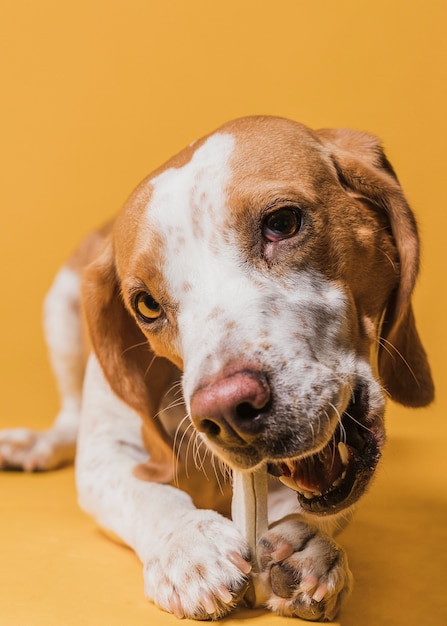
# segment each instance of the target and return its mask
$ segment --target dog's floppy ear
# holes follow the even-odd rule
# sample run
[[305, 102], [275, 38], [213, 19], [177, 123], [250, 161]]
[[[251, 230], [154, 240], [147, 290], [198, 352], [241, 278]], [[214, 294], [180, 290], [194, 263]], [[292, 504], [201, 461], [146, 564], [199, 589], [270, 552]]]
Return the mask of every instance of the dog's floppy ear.
[[434, 398], [434, 387], [427, 358], [416, 328], [411, 302], [411, 296], [418, 272], [419, 258], [419, 245], [417, 229], [414, 217], [407, 203], [393, 169], [386, 157], [377, 138], [365, 133], [343, 129], [335, 130], [324, 129], [317, 132], [330, 152], [340, 182], [346, 190], [363, 197], [386, 213], [398, 253], [400, 273], [398, 287], [390, 297], [383, 320], [379, 354], [379, 374], [385, 387], [392, 399], [405, 405], [415, 407], [428, 405]]
[[82, 291], [84, 311], [93, 349], [109, 384], [118, 397], [141, 415], [143, 422], [143, 440], [150, 454], [150, 458], [146, 466], [137, 466], [136, 473], [139, 477], [159, 482], [170, 482], [172, 478], [172, 449], [167, 436], [157, 418], [157, 414], [159, 403], [174, 375], [175, 366], [165, 359], [156, 357], [132, 316], [124, 306], [114, 260], [113, 245], [108, 241], [102, 254], [84, 270]]

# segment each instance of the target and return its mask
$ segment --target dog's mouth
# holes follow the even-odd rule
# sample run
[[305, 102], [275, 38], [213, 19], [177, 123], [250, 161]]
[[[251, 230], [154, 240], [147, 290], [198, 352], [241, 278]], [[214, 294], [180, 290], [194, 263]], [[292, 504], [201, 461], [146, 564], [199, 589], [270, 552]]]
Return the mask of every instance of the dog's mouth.
[[368, 404], [367, 391], [361, 386], [356, 392], [341, 419], [330, 441], [317, 453], [297, 459], [290, 459], [269, 464], [269, 472], [278, 477], [283, 484], [295, 490], [301, 507], [309, 513], [320, 515], [333, 515], [353, 504], [364, 491], [377, 466], [385, 438], [382, 417], [373, 415], [366, 411]]

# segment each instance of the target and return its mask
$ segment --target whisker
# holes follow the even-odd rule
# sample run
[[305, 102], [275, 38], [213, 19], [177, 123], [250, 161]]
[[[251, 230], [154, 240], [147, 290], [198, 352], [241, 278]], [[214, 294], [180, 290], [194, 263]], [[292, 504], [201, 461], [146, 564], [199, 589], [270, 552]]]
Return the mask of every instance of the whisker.
[[153, 418], [155, 419], [160, 417], [160, 415], [167, 411], [171, 410], [180, 406], [184, 406], [184, 402], [182, 398], [178, 399], [174, 399], [167, 405], [162, 407], [158, 412], [154, 414]]
[[309, 425], [312, 432], [312, 436], [313, 444], [315, 443], [315, 433], [314, 428], [312, 422], [309, 422]]
[[[330, 469], [332, 469], [335, 461], [335, 442], [336, 444], [335, 437], [335, 429], [332, 433], [332, 435], [331, 439], [333, 444], [332, 447], [332, 453], [331, 464]], [[339, 413], [335, 407], [330, 402], [329, 404], [334, 411], [335, 411], [337, 415], [338, 421], [340, 424], [340, 420]], [[329, 422], [330, 422], [330, 420], [329, 416], [326, 411], [324, 411], [327, 417]]]
[[[189, 438], [186, 450], [186, 454], [185, 459], [186, 457], [185, 465], [187, 470], [187, 466], [190, 455], [194, 461], [194, 465], [196, 469], [200, 469], [197, 462], [197, 441], [199, 437], [191, 421], [191, 426], [193, 430], [192, 436]], [[187, 477], [189, 477], [188, 470], [187, 472]]]
[[182, 382], [181, 380], [177, 380], [172, 383], [170, 388], [169, 389], [169, 393], [173, 393], [175, 392], [177, 394], [182, 393]]
[[[207, 454], [211, 452], [197, 432], [195, 438], [195, 447], [194, 445], [195, 451], [194, 458], [196, 469], [203, 472], [207, 480], [209, 480], [205, 467], [205, 463]], [[201, 454], [201, 449], [203, 445], [204, 447], [203, 454]]]
[[[189, 429], [194, 426], [192, 423], [188, 424], [181, 437], [177, 445], [177, 438], [181, 428], [185, 421], [189, 420], [189, 416], [187, 413], [178, 426], [175, 433], [173, 447], [174, 451], [175, 469], [174, 473], [175, 479], [175, 483], [178, 487], [179, 481], [179, 472], [181, 449], [183, 445], [184, 440], [187, 436]], [[185, 471], [188, 478], [187, 456], [186, 452], [185, 459]]]
[[[340, 416], [338, 413], [338, 421], [340, 433], [340, 441], [341, 441], [346, 444], [347, 438], [346, 430], [343, 424], [343, 416]], [[344, 415], [346, 413], [345, 411]]]
[[332, 456], [330, 469], [332, 470], [333, 467], [335, 462], [336, 446], [335, 431], [334, 432], [332, 435], [332, 441], [333, 445], [332, 446]]
[[347, 412], [345, 412], [345, 415], [358, 425], [368, 432], [372, 433], [373, 431], [364, 424], [363, 424]]
[[223, 492], [223, 487], [217, 471], [216, 464], [216, 459], [214, 454], [212, 454], [211, 457], [211, 463], [218, 486], [220, 492], [223, 496], [224, 490]]
[[200, 452], [200, 448], [202, 444], [201, 438], [197, 432], [195, 432], [194, 435], [192, 443], [192, 455], [196, 469], [199, 469], [201, 460], [203, 462], [201, 458]]
[[173, 399], [167, 406], [163, 406], [154, 416], [154, 419], [158, 418], [164, 411], [168, 411], [179, 406], [183, 405], [184, 403], [183, 395], [179, 396], [182, 392], [181, 381], [175, 381], [167, 391], [165, 394], [165, 398], [171, 394], [175, 395]]
[[231, 469], [225, 461], [221, 460], [223, 459], [218, 458], [220, 471], [225, 482], [227, 482], [231, 481], [232, 477], [232, 473]]
[[144, 373], [143, 379], [144, 378], [145, 380], [149, 372], [157, 357], [154, 355], [147, 367]]
[[[177, 439], [181, 429], [184, 423], [189, 419], [189, 415], [185, 413], [185, 415], [177, 426], [176, 431], [174, 436], [173, 447], [175, 451], [177, 444]], [[177, 450], [180, 451], [185, 435], [189, 429], [192, 425], [191, 423], [190, 423], [182, 434], [182, 436], [178, 444], [178, 446]]]
[[380, 346], [385, 349], [392, 359], [395, 360], [395, 354], [399, 357], [405, 365], [419, 387], [419, 382], [413, 370], [405, 358], [395, 345], [394, 345], [389, 341], [382, 337], [377, 340]]
[[145, 346], [149, 348], [149, 344], [148, 344], [147, 340], [140, 342], [127, 347], [127, 348], [124, 349], [121, 354], [122, 355], [126, 354], [127, 352], [137, 348]]
[[397, 269], [395, 263], [391, 258], [383, 249], [378, 246], [374, 246], [374, 248], [384, 255], [389, 262], [395, 273], [397, 274]]
[[339, 410], [336, 407], [336, 406], [329, 402], [329, 406], [333, 409], [336, 415], [339, 422], [341, 421], [341, 418]]
[[175, 396], [178, 396], [181, 392], [182, 394], [182, 382], [177, 380], [173, 382], [167, 391], [166, 394], [175, 394]]

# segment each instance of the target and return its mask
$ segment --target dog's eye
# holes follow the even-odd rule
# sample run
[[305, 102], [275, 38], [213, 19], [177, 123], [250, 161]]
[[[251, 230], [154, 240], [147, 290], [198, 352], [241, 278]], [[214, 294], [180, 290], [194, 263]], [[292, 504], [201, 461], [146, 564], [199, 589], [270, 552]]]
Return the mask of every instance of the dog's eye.
[[262, 226], [262, 233], [266, 240], [273, 242], [275, 242], [292, 237], [298, 232], [301, 226], [301, 215], [298, 209], [294, 207], [283, 207], [266, 216]]
[[135, 297], [133, 301], [133, 305], [138, 317], [147, 323], [155, 322], [162, 314], [162, 309], [159, 303], [147, 292], [140, 292]]

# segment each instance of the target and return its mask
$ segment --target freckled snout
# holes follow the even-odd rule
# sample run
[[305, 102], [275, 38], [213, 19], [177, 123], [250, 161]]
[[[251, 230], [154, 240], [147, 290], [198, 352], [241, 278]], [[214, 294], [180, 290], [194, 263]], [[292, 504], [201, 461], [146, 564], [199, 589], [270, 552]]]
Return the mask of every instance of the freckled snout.
[[197, 429], [207, 435], [209, 439], [224, 447], [233, 446], [242, 446], [251, 442], [264, 429], [263, 416], [270, 402], [271, 394], [269, 385], [265, 376], [262, 372], [247, 371], [243, 370], [218, 380], [197, 390], [191, 398], [191, 411], [192, 419]]

